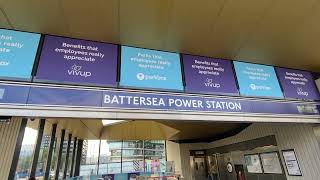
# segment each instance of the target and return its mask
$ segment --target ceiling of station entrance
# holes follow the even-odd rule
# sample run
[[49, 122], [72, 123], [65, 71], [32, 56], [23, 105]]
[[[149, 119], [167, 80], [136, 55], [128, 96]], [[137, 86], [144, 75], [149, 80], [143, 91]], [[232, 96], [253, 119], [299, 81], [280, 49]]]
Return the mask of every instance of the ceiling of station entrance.
[[[101, 119], [87, 119], [65, 118], [47, 118], [47, 124], [58, 124], [58, 130], [65, 129], [67, 134], [71, 134], [79, 138], [88, 139], [93, 139], [122, 140], [134, 140], [139, 139], [148, 140], [152, 139], [157, 140], [170, 140], [182, 143], [203, 142], [209, 142], [225, 138], [237, 134], [250, 125], [250, 123], [233, 123], [205, 121], [193, 121], [171, 120], [152, 121], [150, 120], [128, 120], [104, 126]], [[33, 127], [35, 130], [36, 126]]]
[[51, 1], [35, 0], [22, 1], [16, 0], [0, 0], [0, 27], [21, 30], [67, 36], [78, 38], [108, 42], [148, 48], [230, 59], [236, 59], [251, 62], [303, 69], [320, 72], [320, 22], [320, 0], [305, 0], [301, 1], [283, 0], [200, 0], [196, 1], [190, 0], [98, 0], [84, 1], [70, 0], [66, 1], [60, 0]]

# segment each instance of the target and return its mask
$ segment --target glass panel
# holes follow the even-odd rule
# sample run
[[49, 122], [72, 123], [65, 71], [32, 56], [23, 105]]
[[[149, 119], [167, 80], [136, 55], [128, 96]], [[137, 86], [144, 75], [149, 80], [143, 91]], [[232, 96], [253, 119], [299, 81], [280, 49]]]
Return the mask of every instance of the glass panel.
[[77, 155], [78, 141], [79, 140], [75, 141], [74, 141], [75, 155], [73, 160], [74, 162], [73, 167], [71, 167], [72, 171], [73, 174], [70, 175], [73, 175], [75, 171], [75, 167]]
[[129, 173], [142, 172], [151, 172], [158, 173], [166, 171], [165, 141], [161, 140], [154, 140], [144, 141], [140, 140], [120, 141], [113, 141], [101, 140], [99, 172], [100, 175], [107, 174]]
[[100, 158], [99, 173], [100, 174], [110, 174], [121, 173], [121, 155], [122, 141], [113, 141], [101, 140]]
[[87, 175], [95, 175], [97, 174], [97, 170], [99, 153], [99, 140], [85, 140], [83, 143], [82, 158], [80, 168], [80, 176]]
[[50, 143], [51, 138], [52, 124], [47, 121], [46, 121], [43, 135], [40, 148], [39, 156], [37, 164], [36, 175], [36, 177], [40, 179], [44, 178], [44, 174], [46, 169], [47, 159], [48, 161], [48, 155]]
[[143, 141], [141, 140], [134, 140], [130, 141], [123, 141], [123, 149], [128, 149], [132, 148], [136, 149], [138, 148], [143, 149]]
[[49, 175], [49, 179], [52, 180], [55, 178], [55, 174], [57, 163], [58, 153], [60, 144], [61, 134], [61, 128], [58, 126], [56, 130], [56, 136], [54, 142], [53, 151], [51, 159], [50, 171]]
[[165, 141], [161, 140], [149, 140], [144, 142], [145, 152], [145, 172], [150, 172], [154, 173], [165, 172], [166, 166], [165, 167], [166, 162], [165, 151]]
[[68, 134], [66, 131], [63, 143], [61, 158], [61, 160], [59, 168], [59, 179], [62, 179], [63, 178], [64, 168], [66, 164], [67, 146], [68, 148]]
[[66, 175], [67, 178], [71, 176], [70, 172], [71, 173], [72, 158], [74, 145], [74, 139], [73, 137], [70, 143], [70, 146], [69, 157], [67, 171], [67, 177]]
[[28, 120], [26, 130], [25, 128], [24, 136], [22, 144], [17, 167], [16, 172], [16, 178], [17, 180], [28, 179], [28, 178], [30, 174], [33, 156], [36, 144], [37, 136], [38, 134], [39, 120]]

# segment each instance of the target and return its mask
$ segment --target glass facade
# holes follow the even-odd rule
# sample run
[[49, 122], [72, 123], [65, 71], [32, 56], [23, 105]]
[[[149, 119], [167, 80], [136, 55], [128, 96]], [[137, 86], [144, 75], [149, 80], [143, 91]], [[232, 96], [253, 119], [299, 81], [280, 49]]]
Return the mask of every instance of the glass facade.
[[[165, 170], [166, 155], [165, 140], [151, 140], [147, 141], [139, 140], [113, 141], [101, 140], [101, 142], [94, 140], [88, 140], [83, 147], [83, 158], [81, 163], [80, 172], [81, 175], [111, 174], [125, 173], [144, 172], [164, 172]], [[99, 146], [100, 142], [100, 157], [97, 146]]]
[[23, 139], [17, 167], [16, 171], [16, 175], [15, 175], [17, 180], [24, 180], [29, 178], [31, 169], [34, 152], [36, 146], [37, 136], [38, 136], [39, 120], [28, 120], [25, 130]]
[[66, 163], [66, 158], [68, 151], [67, 153], [68, 141], [68, 135], [69, 134], [65, 133], [62, 150], [61, 159], [59, 167], [59, 179], [62, 179], [63, 177], [64, 170]]
[[[164, 140], [150, 140], [146, 141], [142, 140], [109, 141], [105, 140], [84, 140], [81, 153], [80, 166], [80, 176], [91, 175], [130, 173], [151, 172], [165, 172], [165, 166], [161, 169], [161, 164], [166, 161], [166, 149]], [[70, 148], [68, 152], [69, 134], [62, 129], [62, 127], [57, 127], [52, 147], [50, 147], [52, 129], [53, 125], [50, 122], [46, 121], [41, 141], [38, 160], [37, 159], [35, 174], [37, 179], [44, 179], [48, 160], [51, 160], [48, 179], [63, 179], [64, 173], [66, 169], [66, 178], [71, 177], [72, 176], [71, 171], [75, 172], [75, 160], [77, 157], [77, 140], [76, 143], [71, 135]], [[35, 152], [37, 138], [39, 134], [39, 128], [40, 120], [28, 121], [23, 140], [16, 171], [16, 179], [27, 179], [30, 177], [31, 167]], [[62, 151], [59, 165], [58, 163], [58, 159], [60, 147]], [[49, 149], [52, 149], [52, 154], [49, 158]], [[62, 134], [64, 134], [63, 141], [60, 145]], [[57, 171], [59, 177], [55, 177]], [[75, 156], [73, 156], [73, 152], [75, 152]], [[72, 168], [72, 160], [74, 164]]]
[[89, 175], [96, 175], [97, 173], [98, 164], [99, 150], [99, 140], [84, 140], [83, 143], [82, 153], [81, 158], [82, 158], [80, 163], [80, 176]]
[[50, 142], [51, 138], [52, 124], [46, 122], [45, 125], [43, 134], [41, 143], [40, 148], [39, 156], [37, 164], [36, 177], [40, 179], [42, 179], [44, 178], [44, 174], [46, 169], [46, 162], [47, 164]]

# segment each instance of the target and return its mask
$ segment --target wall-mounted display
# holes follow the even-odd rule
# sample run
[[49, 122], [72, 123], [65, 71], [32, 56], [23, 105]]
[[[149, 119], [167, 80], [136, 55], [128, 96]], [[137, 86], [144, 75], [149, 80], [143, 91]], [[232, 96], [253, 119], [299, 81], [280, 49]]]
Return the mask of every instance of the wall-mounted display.
[[248, 96], [268, 97], [279, 98], [283, 98], [283, 95], [275, 72], [274, 67], [265, 65], [254, 64], [242, 62], [234, 61], [234, 66], [239, 86], [240, 92], [241, 95]]
[[32, 76], [32, 71], [37, 52], [38, 47], [41, 35], [40, 34], [24, 32], [2, 29], [0, 29], [0, 75], [1, 79], [11, 79], [26, 80], [30, 80]]
[[196, 92], [212, 94], [226, 94], [233, 95], [238, 94], [238, 91], [232, 66], [232, 62], [228, 60], [225, 60], [205, 57], [189, 55], [182, 55], [183, 61], [185, 80], [185, 84], [186, 84], [185, 88], [186, 92]]
[[39, 64], [36, 76], [36, 80], [62, 83], [79, 84], [85, 84], [101, 86], [116, 86], [117, 70], [117, 45], [81, 40], [61, 37], [53, 36], [45, 36]]
[[144, 49], [132, 47], [122, 46], [121, 51], [121, 65], [120, 82], [120, 86], [127, 87], [141, 88], [160, 89], [175, 90], [182, 91], [183, 89], [180, 60], [179, 54], [175, 53], [165, 52], [153, 50]]
[[246, 155], [244, 156], [247, 169], [249, 173], [263, 173], [261, 165], [260, 159], [258, 154], [254, 154], [252, 155]]
[[286, 166], [287, 171], [288, 175], [293, 176], [302, 176], [302, 172], [301, 172], [299, 164], [294, 151], [293, 149], [288, 149], [290, 150], [283, 150], [282, 153]]
[[260, 154], [261, 160], [263, 167], [264, 173], [277, 174], [283, 174], [282, 168], [281, 166], [279, 157], [277, 152], [272, 152], [268, 153], [262, 153]]
[[310, 100], [320, 100], [320, 97], [319, 92], [315, 84], [315, 82], [311, 73], [306, 71], [297, 70], [284, 68], [276, 68], [276, 72], [277, 72], [280, 83], [283, 89], [284, 96], [287, 98], [301, 99]]

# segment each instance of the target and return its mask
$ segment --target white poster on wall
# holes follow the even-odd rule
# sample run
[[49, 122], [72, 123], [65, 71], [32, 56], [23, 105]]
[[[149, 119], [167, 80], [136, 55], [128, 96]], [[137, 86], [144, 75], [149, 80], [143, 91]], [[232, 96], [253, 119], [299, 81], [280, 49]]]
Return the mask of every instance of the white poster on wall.
[[277, 152], [272, 152], [268, 153], [264, 153], [260, 154], [263, 167], [264, 171], [264, 173], [281, 174], [283, 173], [278, 154]]
[[251, 173], [262, 173], [262, 169], [260, 159], [258, 154], [253, 154], [255, 155], [245, 155], [245, 160], [248, 172]]
[[284, 150], [286, 151], [282, 151], [283, 157], [284, 158], [288, 173], [288, 175], [295, 176], [302, 176], [302, 174], [297, 160], [295, 154], [294, 150]]

